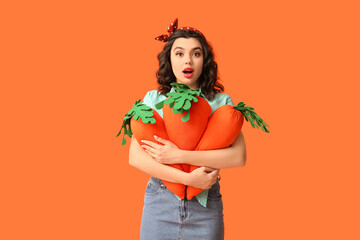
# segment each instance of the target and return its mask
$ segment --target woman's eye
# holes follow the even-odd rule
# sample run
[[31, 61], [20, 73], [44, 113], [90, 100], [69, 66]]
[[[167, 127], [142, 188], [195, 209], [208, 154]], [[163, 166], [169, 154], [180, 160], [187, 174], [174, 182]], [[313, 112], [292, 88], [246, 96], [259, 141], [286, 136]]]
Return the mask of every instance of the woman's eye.
[[[197, 56], [200, 56], [200, 53], [198, 52], [193, 53]], [[197, 54], [197, 55], [196, 54]]]
[[177, 54], [183, 54], [180, 52], [179, 51], [178, 53], [174, 54], [180, 56]]

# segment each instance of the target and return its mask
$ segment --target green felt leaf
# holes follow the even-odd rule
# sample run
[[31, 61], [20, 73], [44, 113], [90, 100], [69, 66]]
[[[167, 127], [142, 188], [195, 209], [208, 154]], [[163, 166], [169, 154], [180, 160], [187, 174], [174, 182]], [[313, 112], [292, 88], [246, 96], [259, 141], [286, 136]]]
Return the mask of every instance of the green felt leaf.
[[174, 102], [174, 99], [172, 97], [170, 98], [165, 99], [164, 104], [169, 104]]
[[164, 100], [160, 102], [155, 105], [155, 107], [159, 110], [163, 108], [164, 102], [166, 100]]
[[191, 103], [189, 99], [186, 99], [183, 107], [185, 110], [189, 110], [191, 106]]
[[153, 124], [157, 121], [153, 118], [142, 118], [143, 123], [148, 123]]
[[180, 112], [180, 109], [173, 108], [173, 113], [176, 114]]
[[126, 144], [125, 135], [127, 135], [131, 138], [133, 134], [131, 129], [131, 125], [130, 124], [131, 118], [135, 118], [133, 119], [138, 120], [142, 119], [143, 122], [153, 124], [157, 121], [152, 117], [154, 116], [153, 109], [152, 109], [146, 105], [144, 105], [140, 98], [139, 100], [135, 102], [135, 103], [128, 113], [126, 114], [125, 115], [122, 125], [119, 132], [116, 137], [118, 137], [121, 133], [122, 129], [124, 129], [124, 133], [122, 142], [122, 146]]
[[254, 127], [259, 128], [259, 125], [263, 131], [269, 133], [269, 130], [265, 127], [268, 126], [253, 110], [254, 110], [254, 108], [247, 106], [242, 102], [240, 102], [233, 108], [239, 111], [243, 114], [246, 121], [249, 121], [253, 128]]
[[147, 110], [141, 109], [140, 112], [141, 110], [140, 114], [137, 115], [139, 115], [143, 118], [149, 118], [153, 116], [154, 116], [154, 115], [153, 111], [150, 107], [149, 110]]
[[189, 101], [198, 102], [198, 98], [197, 98], [193, 96], [192, 95], [192, 99]]
[[183, 98], [182, 98], [177, 102], [176, 103], [174, 106], [174, 108], [179, 109], [184, 105], [184, 103], [185, 99]]
[[182, 98], [184, 96], [180, 93], [176, 92], [177, 93], [173, 95], [173, 97], [174, 101], [176, 101]]
[[187, 111], [187, 114], [180, 119], [184, 122], [187, 122], [190, 118], [190, 111]]
[[173, 109], [173, 113], [176, 114], [181, 114], [187, 111], [187, 115], [181, 118], [187, 121], [189, 120], [190, 118], [190, 114], [191, 102], [196, 102], [199, 100], [195, 97], [200, 95], [200, 89], [196, 89], [194, 90], [190, 89], [187, 85], [180, 83], [171, 83], [171, 85], [175, 87], [175, 92], [170, 92], [166, 95], [170, 98], [167, 98], [164, 102], [164, 104], [170, 105], [168, 106]]

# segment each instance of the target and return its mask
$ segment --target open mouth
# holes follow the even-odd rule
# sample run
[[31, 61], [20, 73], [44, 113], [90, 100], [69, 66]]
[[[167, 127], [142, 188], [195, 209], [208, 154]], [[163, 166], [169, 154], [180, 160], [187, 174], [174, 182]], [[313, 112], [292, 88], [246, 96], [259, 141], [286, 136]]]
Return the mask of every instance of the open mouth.
[[189, 78], [191, 77], [193, 73], [193, 69], [191, 68], [186, 68], [184, 71], [183, 69], [184, 77]]

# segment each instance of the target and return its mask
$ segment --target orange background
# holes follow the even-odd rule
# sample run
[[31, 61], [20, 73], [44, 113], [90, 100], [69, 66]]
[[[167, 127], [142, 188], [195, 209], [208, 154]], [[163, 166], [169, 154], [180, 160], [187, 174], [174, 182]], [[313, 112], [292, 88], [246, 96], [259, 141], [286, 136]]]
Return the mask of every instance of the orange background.
[[177, 17], [180, 26], [192, 26], [202, 31], [213, 46], [226, 93], [230, 95], [236, 104], [241, 101], [252, 107], [269, 126], [269, 134], [253, 128], [246, 121], [243, 128], [247, 149], [247, 164], [244, 168], [222, 169], [221, 190], [224, 198], [225, 239], [360, 239], [359, 224], [359, 104], [359, 6], [353, 1], [233, 1], [159, 2], [80, 1], [3, 1], [0, 5], [1, 43], [0, 47], [1, 109], [1, 156], [0, 239], [138, 239], [144, 193], [149, 176], [128, 164], [129, 144], [121, 146], [121, 138], [116, 138], [124, 116], [135, 101], [143, 97], [148, 90], [156, 89], [157, 55], [164, 45], [154, 37], [166, 33], [167, 26]]

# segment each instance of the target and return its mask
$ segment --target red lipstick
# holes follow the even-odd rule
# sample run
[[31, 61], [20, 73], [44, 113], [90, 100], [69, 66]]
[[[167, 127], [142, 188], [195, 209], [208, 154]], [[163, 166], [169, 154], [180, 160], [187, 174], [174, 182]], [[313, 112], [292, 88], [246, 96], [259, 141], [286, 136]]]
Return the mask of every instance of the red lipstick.
[[188, 67], [183, 70], [184, 76], [184, 77], [189, 78], [193, 75], [193, 69], [190, 67]]

